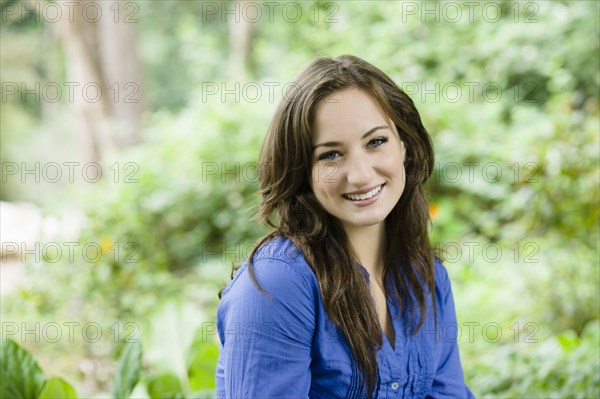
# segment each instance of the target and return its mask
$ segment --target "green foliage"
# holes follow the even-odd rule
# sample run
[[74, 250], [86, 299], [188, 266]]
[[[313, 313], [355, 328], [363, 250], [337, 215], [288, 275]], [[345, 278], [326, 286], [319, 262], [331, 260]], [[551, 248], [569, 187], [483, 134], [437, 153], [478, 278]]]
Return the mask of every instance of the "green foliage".
[[[89, 271], [80, 287], [85, 298], [108, 299], [119, 311], [117, 318], [144, 316], [156, 306], [154, 292], [160, 291], [177, 297], [179, 280], [174, 280], [173, 276], [188, 276], [193, 267], [215, 257], [221, 259], [223, 271], [230, 269], [230, 261], [241, 262], [247, 254], [249, 246], [264, 230], [250, 222], [252, 207], [256, 203], [257, 177], [256, 150], [266, 122], [254, 116], [253, 110], [258, 106], [238, 106], [235, 115], [223, 103], [215, 106], [200, 103], [199, 110], [176, 119], [157, 116], [150, 134], [156, 136], [143, 147], [121, 155], [115, 162], [132, 165], [132, 182], [110, 183], [96, 189], [104, 195], [93, 194], [86, 207], [89, 221], [79, 242], [101, 242], [105, 249], [104, 256], [96, 262], [81, 262], [80, 267]], [[170, 129], [175, 131], [168, 136], [159, 133]], [[203, 126], [202, 135], [196, 134], [197, 126]], [[128, 296], [125, 292], [134, 292], [139, 294]]]
[[142, 348], [140, 342], [133, 342], [129, 343], [126, 343], [122, 354], [118, 361], [114, 379], [113, 394], [114, 398], [128, 398], [133, 390], [139, 379], [140, 375], [142, 352]]
[[[147, 388], [150, 398], [171, 398], [175, 399], [192, 398], [213, 398], [215, 385], [214, 372], [215, 366], [218, 356], [218, 345], [211, 340], [207, 341], [206, 337], [202, 331], [198, 329], [194, 341], [187, 352], [188, 357], [186, 374], [182, 380], [174, 372], [164, 372], [149, 378], [147, 382]], [[186, 389], [181, 381], [185, 381]]]
[[77, 399], [77, 394], [72, 385], [59, 376], [52, 376], [46, 380], [41, 369], [32, 355], [26, 350], [10, 339], [7, 339], [2, 341], [1, 350], [1, 359], [0, 398], [9, 399]]
[[21, 399], [38, 398], [44, 387], [45, 380], [42, 371], [33, 357], [26, 350], [10, 339], [3, 340], [1, 350], [0, 369], [2, 377], [0, 380], [0, 397], [6, 399]]
[[[141, 36], [146, 40], [140, 41], [140, 53], [144, 60], [145, 71], [148, 77], [145, 81], [149, 105], [154, 109], [177, 111], [186, 108], [194, 92], [190, 88], [190, 82], [209, 81], [221, 78], [223, 61], [227, 56], [227, 25], [221, 23], [219, 15], [203, 15], [204, 7], [203, 2], [168, 2], [148, 3], [143, 1], [138, 3], [140, 24], [139, 29]], [[165, 15], [174, 16], [169, 18], [164, 18]]]
[[151, 399], [181, 399], [185, 398], [182, 392], [182, 388], [178, 377], [172, 373], [164, 373], [153, 377], [148, 380], [148, 392]]
[[[46, 380], [42, 371], [31, 354], [13, 341], [9, 339], [2, 342], [2, 376], [0, 388], [0, 399], [77, 399], [77, 394], [75, 390], [69, 383], [59, 376], [52, 376]], [[144, 378], [147, 392], [151, 399], [160, 399], [211, 398], [215, 395], [213, 390], [206, 387], [214, 388], [214, 383], [203, 378], [203, 374], [213, 371], [211, 363], [215, 363], [218, 352], [215, 344], [207, 341], [202, 330], [198, 330], [195, 336], [194, 342], [189, 350], [189, 365], [187, 379], [190, 383], [190, 389], [184, 389], [178, 376], [172, 372], [165, 372]], [[117, 363], [113, 381], [113, 398], [127, 398], [131, 396], [143, 373], [142, 368], [142, 347], [139, 342], [126, 344]]]
[[195, 391], [203, 389], [215, 387], [215, 382], [214, 373], [216, 361], [218, 359], [219, 351], [218, 345], [211, 340], [209, 341], [205, 330], [198, 330], [190, 348], [188, 358], [188, 364], [187, 368], [190, 390]]
[[600, 325], [597, 321], [588, 324], [580, 337], [572, 331], [565, 332], [538, 343], [507, 345], [497, 349], [494, 356], [487, 356], [479, 362], [477, 370], [467, 371], [467, 379], [475, 391], [485, 393], [485, 398], [512, 398], [529, 397], [562, 398], [570, 397], [593, 398], [600, 396], [600, 355], [598, 344], [600, 337]]
[[51, 376], [45, 384], [44, 388], [39, 397], [41, 399], [77, 399], [77, 394], [74, 388], [66, 381], [60, 377], [56, 376]]

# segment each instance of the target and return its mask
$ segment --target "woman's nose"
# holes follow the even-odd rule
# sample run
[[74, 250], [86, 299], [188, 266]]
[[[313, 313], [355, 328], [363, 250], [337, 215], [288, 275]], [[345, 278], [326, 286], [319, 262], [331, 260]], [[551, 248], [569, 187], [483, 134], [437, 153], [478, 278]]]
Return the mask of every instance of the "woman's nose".
[[348, 162], [346, 171], [347, 179], [348, 183], [358, 188], [364, 187], [370, 183], [372, 179], [374, 172], [370, 160], [365, 157], [355, 157]]

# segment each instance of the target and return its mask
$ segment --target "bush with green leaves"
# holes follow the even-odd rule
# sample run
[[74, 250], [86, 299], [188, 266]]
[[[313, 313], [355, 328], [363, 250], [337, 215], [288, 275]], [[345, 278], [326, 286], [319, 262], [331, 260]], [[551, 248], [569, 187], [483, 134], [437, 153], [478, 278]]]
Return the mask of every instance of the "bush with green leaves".
[[[112, 391], [112, 397], [123, 399], [142, 396], [152, 399], [208, 399], [214, 397], [214, 390], [205, 388], [214, 384], [206, 384], [207, 369], [212, 369], [212, 361], [206, 359], [213, 359], [218, 350], [215, 344], [206, 343], [205, 333], [199, 329], [188, 351], [187, 371], [182, 381], [174, 371], [166, 371], [155, 373], [144, 368], [142, 346], [139, 342], [124, 343], [121, 347], [121, 352], [114, 373]], [[42, 370], [33, 356], [26, 350], [11, 339], [2, 340], [0, 363], [0, 370], [2, 374], [0, 381], [0, 399], [75, 399], [79, 396], [73, 386], [57, 374], [46, 378]]]
[[[240, 263], [245, 257], [250, 245], [264, 231], [250, 220], [257, 200], [257, 148], [268, 123], [254, 112], [260, 104], [252, 106], [243, 103], [232, 106], [220, 103], [212, 104], [199, 104], [176, 117], [155, 115], [148, 132], [149, 141], [141, 147], [120, 155], [120, 159], [136, 167], [135, 182], [114, 184], [99, 188], [101, 193], [89, 202], [87, 217], [89, 222], [79, 240], [106, 241], [108, 245], [129, 246], [129, 254], [124, 251], [116, 260], [113, 252], [109, 252], [105, 258], [90, 267], [96, 270], [97, 279], [104, 278], [96, 288], [103, 297], [119, 291], [150, 292], [163, 286], [153, 287], [152, 276], [166, 272], [184, 277], [189, 270], [211, 258], [221, 259], [223, 269], [229, 269], [232, 261]], [[130, 314], [144, 310], [137, 300], [121, 307]]]
[[492, 353], [484, 349], [479, 355], [478, 365], [477, 369], [466, 369], [466, 377], [473, 391], [487, 398], [596, 398], [600, 396], [600, 351], [598, 344], [600, 337], [600, 323], [596, 321], [589, 323], [579, 335], [569, 330], [536, 342], [528, 343], [523, 342], [499, 345]]
[[[0, 369], [2, 376], [0, 383], [0, 398], [7, 399], [73, 399], [78, 397], [76, 392], [72, 385], [56, 374], [46, 378], [34, 357], [26, 350], [11, 339], [2, 340], [1, 351]], [[118, 398], [128, 398], [139, 379], [141, 363], [141, 346], [138, 342], [126, 345], [118, 362], [116, 371], [114, 376], [113, 397]]]

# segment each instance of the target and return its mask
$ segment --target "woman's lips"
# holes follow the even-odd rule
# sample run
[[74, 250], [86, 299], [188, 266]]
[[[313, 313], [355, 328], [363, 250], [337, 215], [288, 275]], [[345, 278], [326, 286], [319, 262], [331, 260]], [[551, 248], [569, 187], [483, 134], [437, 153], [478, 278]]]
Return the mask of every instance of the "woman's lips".
[[348, 200], [357, 205], [367, 205], [375, 201], [380, 195], [385, 185], [386, 184], [382, 184], [375, 187], [366, 192], [357, 194], [343, 194], [342, 197], [347, 200]]

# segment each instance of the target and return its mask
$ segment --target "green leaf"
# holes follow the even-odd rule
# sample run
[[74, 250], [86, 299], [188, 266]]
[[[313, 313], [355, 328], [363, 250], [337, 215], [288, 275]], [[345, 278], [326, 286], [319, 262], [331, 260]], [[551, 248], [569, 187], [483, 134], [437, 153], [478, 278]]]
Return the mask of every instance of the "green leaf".
[[140, 342], [133, 342], [131, 343], [126, 343], [125, 348], [118, 362], [114, 379], [113, 396], [116, 398], [128, 398], [133, 390], [139, 379], [141, 366], [142, 349]]
[[44, 386], [45, 380], [43, 373], [33, 356], [26, 350], [13, 341], [9, 339], [2, 343], [0, 355], [0, 394], [0, 398], [21, 399], [19, 398], [29, 399], [38, 397]]
[[179, 379], [174, 373], [166, 373], [154, 377], [149, 380], [147, 390], [148, 388], [148, 393], [151, 399], [181, 399], [185, 398]]
[[565, 352], [570, 352], [576, 348], [580, 345], [581, 341], [574, 331], [569, 330], [561, 334], [557, 335], [557, 339], [560, 345]]
[[215, 369], [219, 353], [219, 349], [217, 343], [205, 336], [203, 331], [198, 330], [189, 351], [188, 360], [188, 376], [190, 389], [194, 391], [204, 389], [210, 389], [215, 388]]
[[51, 376], [44, 387], [44, 388], [39, 397], [39, 399], [77, 399], [77, 394], [74, 388], [65, 380], [58, 376]]

